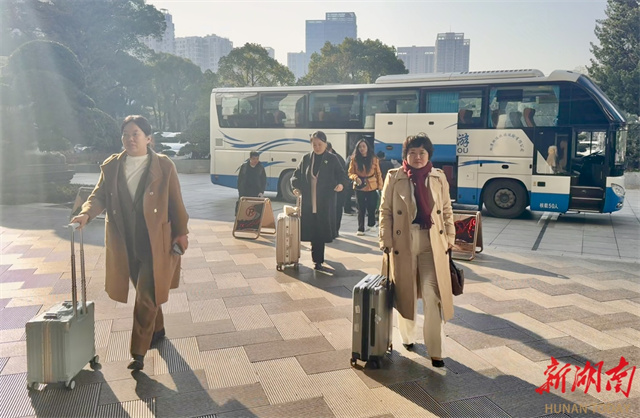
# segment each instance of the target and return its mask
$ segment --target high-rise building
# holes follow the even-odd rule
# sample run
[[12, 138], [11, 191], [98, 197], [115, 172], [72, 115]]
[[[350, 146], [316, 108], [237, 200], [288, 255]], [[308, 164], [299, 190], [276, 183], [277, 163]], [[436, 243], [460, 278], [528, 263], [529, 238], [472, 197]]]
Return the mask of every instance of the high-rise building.
[[175, 54], [175, 28], [172, 19], [172, 15], [165, 9], [160, 9], [164, 16], [166, 25], [166, 28], [164, 33], [160, 39], [148, 36], [141, 39], [144, 44], [155, 51], [164, 53]]
[[434, 73], [435, 63], [435, 47], [431, 46], [413, 46], [409, 47], [397, 47], [397, 57], [403, 61], [410, 74], [425, 73]]
[[437, 36], [435, 50], [436, 48], [435, 70], [437, 73], [458, 72], [462, 72], [469, 71], [470, 39], [464, 39], [464, 33], [458, 33], [448, 32], [446, 33], [439, 33]]
[[287, 66], [294, 75], [296, 79], [303, 77], [307, 74], [309, 62], [307, 54], [302, 51], [298, 53], [291, 53], [291, 52], [287, 54]]
[[347, 38], [357, 39], [357, 32], [356, 15], [352, 12], [327, 12], [325, 16], [325, 20], [306, 20], [306, 52], [309, 57], [315, 52], [319, 52], [327, 41], [336, 45], [340, 44]]
[[204, 37], [187, 37], [175, 39], [175, 54], [179, 56], [190, 60], [204, 71], [208, 69], [214, 72], [218, 71], [219, 60], [230, 53], [233, 48], [233, 44], [229, 39], [216, 36], [217, 35], [208, 35]]
[[263, 48], [267, 51], [270, 58], [275, 59], [275, 50], [273, 48], [269, 47], [265, 47]]

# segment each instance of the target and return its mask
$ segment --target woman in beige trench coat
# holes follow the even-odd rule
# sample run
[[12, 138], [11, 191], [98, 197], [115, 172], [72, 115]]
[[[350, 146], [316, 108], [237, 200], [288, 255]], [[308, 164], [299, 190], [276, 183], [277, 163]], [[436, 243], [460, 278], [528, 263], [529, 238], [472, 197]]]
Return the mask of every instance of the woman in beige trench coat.
[[418, 297], [423, 299], [425, 318], [423, 332], [427, 350], [435, 367], [443, 367], [444, 322], [453, 317], [453, 299], [447, 252], [455, 243], [455, 230], [448, 183], [443, 171], [432, 167], [433, 145], [425, 133], [407, 137], [403, 145], [403, 167], [389, 170], [383, 187], [380, 214], [380, 248], [391, 253], [391, 278], [395, 287], [394, 293], [395, 305], [399, 313], [399, 328], [405, 348], [411, 349], [415, 340], [415, 322]]
[[105, 265], [105, 288], [110, 298], [125, 304], [128, 298], [129, 280], [133, 283], [136, 293], [130, 351], [132, 356], [128, 368], [139, 371], [143, 368], [144, 355], [151, 346], [164, 337], [165, 333], [161, 304], [168, 301], [169, 290], [178, 287], [180, 272], [180, 255], [188, 248], [187, 229], [188, 216], [183, 202], [175, 165], [168, 157], [156, 154], [151, 148], [151, 125], [143, 116], [132, 115], [125, 118], [121, 128], [122, 140], [125, 151], [107, 158], [101, 166], [101, 174], [98, 182], [78, 216], [70, 221], [80, 223], [80, 228], [101, 213], [106, 210], [105, 227], [106, 260]]

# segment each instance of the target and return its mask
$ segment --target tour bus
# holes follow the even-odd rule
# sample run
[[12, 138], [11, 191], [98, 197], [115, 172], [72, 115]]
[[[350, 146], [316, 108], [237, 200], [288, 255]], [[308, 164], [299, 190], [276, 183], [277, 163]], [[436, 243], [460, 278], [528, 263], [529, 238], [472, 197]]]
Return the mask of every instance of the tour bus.
[[304, 154], [311, 151], [309, 136], [315, 129], [324, 131], [335, 150], [345, 158], [351, 155], [357, 141], [363, 138], [396, 165], [401, 164], [401, 144], [407, 136], [426, 132], [434, 144], [433, 164], [444, 171], [449, 181], [452, 200], [460, 204], [484, 206], [492, 216], [507, 218], [519, 217], [528, 207], [533, 211], [610, 213], [622, 209], [625, 193], [623, 178], [627, 125], [621, 112], [587, 76], [569, 71], [555, 71], [546, 76], [538, 70], [509, 70], [503, 71], [392, 75], [379, 77], [374, 84], [237, 88], [214, 88], [211, 97], [211, 179], [214, 184], [236, 187], [239, 167], [249, 156], [249, 151], [258, 151], [267, 174], [267, 189], [290, 201], [294, 200], [290, 182], [291, 175]]

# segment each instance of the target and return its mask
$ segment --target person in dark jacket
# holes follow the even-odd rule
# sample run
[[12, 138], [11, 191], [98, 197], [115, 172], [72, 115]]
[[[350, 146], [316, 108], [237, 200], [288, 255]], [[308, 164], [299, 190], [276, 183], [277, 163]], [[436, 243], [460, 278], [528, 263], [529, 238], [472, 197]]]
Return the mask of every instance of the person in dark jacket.
[[[262, 197], [266, 187], [266, 173], [264, 168], [259, 160], [259, 153], [255, 151], [251, 151], [249, 160], [242, 164], [239, 171], [237, 188], [238, 188], [239, 197]], [[236, 205], [236, 215], [238, 209], [239, 199]]]
[[327, 152], [327, 138], [323, 131], [316, 131], [311, 136], [310, 142], [314, 150], [303, 157], [293, 174], [291, 181], [292, 187], [300, 193], [302, 197], [301, 226], [301, 240], [311, 242], [312, 259], [316, 270], [323, 270], [325, 244], [332, 242], [337, 235], [336, 230], [336, 194], [342, 191], [347, 183], [347, 177], [338, 159], [334, 154]]
[[378, 159], [383, 181], [386, 179], [387, 173], [390, 169], [394, 168], [394, 166], [392, 162], [388, 160], [386, 160], [386, 155], [383, 151], [379, 151], [377, 154]]
[[[341, 225], [341, 221], [343, 213], [343, 208], [347, 197], [347, 193], [348, 187], [345, 187], [341, 192], [337, 193], [336, 214], [336, 235], [338, 236]], [[347, 167], [345, 161], [333, 148], [331, 143], [327, 141], [327, 152], [329, 152], [336, 156], [340, 162], [342, 168], [346, 173]]]

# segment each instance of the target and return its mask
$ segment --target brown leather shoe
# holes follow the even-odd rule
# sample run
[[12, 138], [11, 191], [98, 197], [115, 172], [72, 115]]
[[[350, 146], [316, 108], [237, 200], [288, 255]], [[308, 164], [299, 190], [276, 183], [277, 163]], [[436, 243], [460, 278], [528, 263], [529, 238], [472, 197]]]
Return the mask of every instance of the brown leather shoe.
[[127, 368], [136, 371], [142, 370], [144, 367], [144, 356], [140, 355], [133, 354], [129, 364], [128, 364]]

